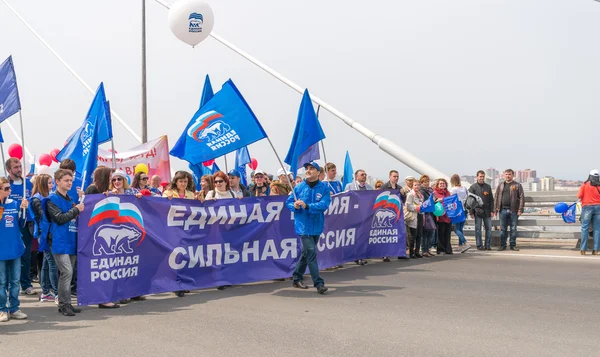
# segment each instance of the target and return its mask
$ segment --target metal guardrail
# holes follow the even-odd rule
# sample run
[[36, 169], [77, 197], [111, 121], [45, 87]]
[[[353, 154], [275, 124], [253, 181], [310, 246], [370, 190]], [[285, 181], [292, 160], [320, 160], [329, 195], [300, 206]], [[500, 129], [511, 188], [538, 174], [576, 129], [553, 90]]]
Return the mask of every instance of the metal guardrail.
[[[549, 192], [525, 192], [525, 207], [528, 212], [526, 212], [519, 217], [517, 237], [528, 238], [567, 239], [579, 239], [581, 235], [581, 225], [578, 218], [574, 224], [568, 224], [563, 221], [561, 215], [554, 212], [554, 206], [561, 201], [570, 204], [577, 201], [577, 191], [551, 191]], [[492, 222], [492, 245], [498, 245], [500, 236], [500, 220], [496, 217]], [[466, 223], [464, 232], [466, 236], [475, 236], [474, 220], [469, 218]], [[528, 209], [538, 209], [538, 212], [532, 212]], [[580, 242], [579, 240], [576, 247], [579, 247]]]

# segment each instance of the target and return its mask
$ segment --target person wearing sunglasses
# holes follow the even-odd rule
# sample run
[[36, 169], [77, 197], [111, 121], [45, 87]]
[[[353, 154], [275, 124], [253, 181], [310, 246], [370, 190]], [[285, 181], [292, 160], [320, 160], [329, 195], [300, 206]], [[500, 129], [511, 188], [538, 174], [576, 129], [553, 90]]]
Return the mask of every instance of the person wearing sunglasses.
[[0, 322], [5, 322], [11, 319], [26, 319], [27, 315], [20, 310], [19, 292], [21, 272], [21, 257], [25, 251], [25, 247], [21, 238], [19, 219], [20, 210], [28, 208], [28, 202], [25, 198], [19, 202], [8, 197], [11, 195], [11, 185], [9, 179], [2, 177], [0, 180]]
[[266, 174], [263, 170], [257, 169], [254, 175], [255, 185], [252, 187], [251, 194], [254, 197], [270, 196], [270, 188], [267, 183], [267, 179]]
[[214, 200], [221, 199], [236, 198], [236, 196], [230, 188], [229, 179], [225, 173], [221, 171], [217, 171], [213, 176], [213, 180], [215, 185], [215, 189], [208, 192], [206, 196], [206, 200]]
[[149, 175], [143, 172], [138, 172], [134, 177], [131, 187], [136, 193], [144, 190], [148, 190], [151, 194], [151, 196], [157, 196], [159, 197], [163, 195], [159, 190], [155, 188], [150, 185], [150, 179]]
[[127, 180], [127, 176], [124, 171], [118, 169], [113, 172], [109, 189], [109, 192], [116, 195], [129, 194], [136, 194], [135, 190], [131, 189]]

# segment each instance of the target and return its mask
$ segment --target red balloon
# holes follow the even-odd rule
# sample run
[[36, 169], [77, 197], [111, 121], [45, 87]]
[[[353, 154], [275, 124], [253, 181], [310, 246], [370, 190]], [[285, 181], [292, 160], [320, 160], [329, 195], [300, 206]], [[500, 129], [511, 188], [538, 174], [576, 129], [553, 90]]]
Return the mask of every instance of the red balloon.
[[22, 159], [23, 155], [23, 149], [21, 145], [16, 143], [11, 145], [10, 145], [8, 149], [8, 153], [11, 158], [16, 158], [20, 160]]
[[41, 154], [38, 161], [39, 161], [40, 165], [50, 166], [51, 165], [53, 160], [52, 159], [51, 155], [44, 153], [45, 154]]
[[258, 162], [257, 159], [253, 158], [251, 159], [251, 163], [248, 164], [252, 170], [256, 170], [258, 166]]
[[209, 167], [213, 165], [215, 161], [215, 159], [210, 160], [206, 161], [202, 164], [206, 167]]
[[58, 163], [58, 159], [57, 161], [56, 157], [60, 151], [59, 149], [54, 149], [50, 151], [50, 155], [52, 160], [53, 161], [57, 163]]

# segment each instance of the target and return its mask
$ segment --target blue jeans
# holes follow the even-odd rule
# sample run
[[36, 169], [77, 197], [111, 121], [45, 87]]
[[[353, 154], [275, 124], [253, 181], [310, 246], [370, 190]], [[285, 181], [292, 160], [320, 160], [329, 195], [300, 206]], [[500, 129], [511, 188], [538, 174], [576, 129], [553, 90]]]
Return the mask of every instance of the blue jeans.
[[[490, 248], [491, 240], [491, 217], [487, 216], [484, 218], [475, 216], [475, 226], [476, 244], [477, 248], [481, 248], [482, 246], [486, 248]], [[485, 241], [484, 246], [482, 240], [482, 223], [484, 224], [485, 230]]]
[[12, 260], [0, 260], [0, 311], [3, 312], [13, 313], [19, 310], [20, 303], [19, 298], [19, 281], [21, 274], [21, 262], [20, 257]]
[[458, 223], [454, 223], [454, 233], [458, 236], [459, 240], [459, 245], [461, 246], [467, 244], [467, 241], [464, 235], [463, 231], [466, 221], [465, 221]]
[[437, 249], [438, 233], [438, 231], [436, 230], [431, 231], [433, 232], [430, 238], [431, 248], [432, 249]]
[[313, 285], [316, 287], [324, 284], [324, 280], [320, 277], [318, 265], [316, 258], [316, 245], [320, 236], [300, 236], [302, 244], [302, 251], [300, 259], [293, 274], [293, 281], [296, 282], [303, 281], [303, 276], [306, 271], [307, 265], [310, 272], [311, 277], [313, 281]]
[[29, 225], [33, 223], [28, 221], [25, 226], [20, 229], [23, 242], [25, 246], [25, 250], [23, 254], [20, 259], [21, 265], [20, 285], [22, 290], [25, 290], [32, 287], [31, 276], [30, 277], [31, 269], [31, 254], [32, 242], [33, 238], [29, 230]]
[[421, 244], [422, 249], [422, 253], [424, 253], [429, 252], [430, 248], [431, 248], [433, 239], [436, 232], [435, 230], [425, 230], [424, 228], [423, 232], [422, 245]]
[[600, 205], [590, 205], [588, 206], [583, 206], [581, 216], [581, 250], [583, 251], [587, 250], [590, 223], [593, 223], [593, 233], [594, 245], [593, 250], [600, 251]]
[[41, 274], [41, 281], [42, 293], [46, 295], [47, 294], [51, 293], [57, 296], [58, 294], [58, 269], [53, 255], [50, 249], [49, 251], [44, 252], [43, 259]]
[[509, 209], [502, 209], [500, 212], [501, 238], [501, 246], [505, 248], [507, 244], [508, 230], [508, 225], [510, 222], [510, 246], [515, 248], [516, 244], [517, 232], [518, 216], [517, 212], [513, 212]]

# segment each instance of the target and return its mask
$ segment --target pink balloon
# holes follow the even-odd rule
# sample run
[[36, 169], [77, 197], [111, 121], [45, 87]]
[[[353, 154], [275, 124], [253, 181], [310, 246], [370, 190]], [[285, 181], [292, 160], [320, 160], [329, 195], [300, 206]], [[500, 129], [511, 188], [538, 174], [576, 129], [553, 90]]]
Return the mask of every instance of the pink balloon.
[[52, 160], [53, 161], [57, 163], [58, 163], [58, 159], [57, 161], [56, 157], [60, 151], [59, 149], [54, 149], [50, 151], [50, 155]]
[[16, 143], [11, 145], [10, 145], [8, 149], [8, 153], [11, 158], [16, 158], [20, 160], [22, 159], [23, 155], [23, 149], [21, 145]]
[[49, 166], [51, 165], [53, 160], [52, 159], [52, 158], [50, 154], [43, 153], [45, 154], [41, 154], [38, 161], [39, 161], [40, 165]]
[[258, 162], [257, 159], [253, 158], [251, 159], [251, 163], [248, 164], [252, 170], [256, 170], [258, 166]]

